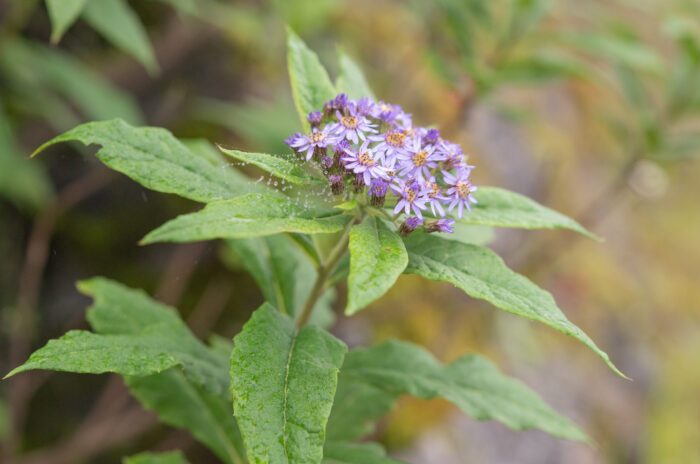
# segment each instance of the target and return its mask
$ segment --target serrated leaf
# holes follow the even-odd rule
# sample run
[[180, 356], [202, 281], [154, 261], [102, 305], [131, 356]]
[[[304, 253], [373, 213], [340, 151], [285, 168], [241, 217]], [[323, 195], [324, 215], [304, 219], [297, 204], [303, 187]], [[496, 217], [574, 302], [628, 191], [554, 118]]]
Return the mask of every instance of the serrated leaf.
[[259, 463], [321, 463], [326, 422], [330, 412], [336, 387], [337, 375], [347, 349], [343, 343], [316, 326], [306, 325], [297, 331], [292, 320], [267, 304], [256, 311], [240, 333], [235, 337], [230, 371], [235, 414], [246, 446], [249, 461]]
[[258, 153], [249, 153], [236, 150], [230, 150], [219, 147], [220, 150], [227, 155], [246, 163], [254, 165], [270, 173], [279, 178], [298, 185], [307, 185], [311, 184], [320, 185], [327, 185], [327, 181], [319, 177], [312, 175], [304, 169], [304, 165], [300, 162], [298, 157], [292, 154], [284, 155], [273, 155]]
[[231, 198], [242, 193], [250, 192], [255, 187], [250, 183], [241, 183], [241, 176], [232, 175], [230, 170], [214, 166], [208, 161], [194, 154], [168, 131], [164, 129], [151, 127], [133, 127], [119, 118], [107, 121], [93, 122], [80, 125], [56, 137], [40, 146], [34, 153], [34, 155], [55, 144], [68, 141], [79, 141], [86, 145], [97, 144], [103, 146], [95, 155], [107, 166], [126, 175], [147, 188], [164, 193], [173, 193], [192, 200], [206, 202]]
[[444, 367], [425, 349], [406, 342], [390, 341], [370, 348], [354, 350], [348, 354], [342, 368], [343, 376], [371, 384], [395, 395], [408, 394], [423, 399], [443, 398], [453, 403], [469, 416], [480, 421], [496, 420], [515, 430], [520, 430], [536, 428], [558, 437], [586, 442], [586, 435], [567, 419], [559, 415], [541, 400], [538, 395], [517, 380], [505, 376], [489, 361], [477, 355], [464, 356]]
[[[246, 239], [228, 240], [227, 244], [231, 252], [236, 255], [241, 264], [251, 275], [255, 280], [260, 288], [266, 301], [294, 319], [298, 316], [310, 292], [317, 274], [316, 270], [305, 254], [293, 243], [291, 239], [282, 235], [265, 236]], [[310, 322], [325, 327], [333, 322], [334, 315], [330, 306], [330, 301], [334, 295], [329, 297], [321, 298], [313, 311]]]
[[159, 453], [141, 453], [124, 459], [122, 464], [188, 464], [188, 462], [180, 451], [171, 451], [173, 452]]
[[232, 413], [232, 405], [230, 397], [214, 394], [190, 382], [179, 369], [170, 369], [159, 374], [140, 377], [126, 377], [125, 380], [131, 392], [145, 408], [155, 412], [160, 421], [172, 426], [188, 430], [194, 437], [209, 448], [224, 462], [230, 464], [239, 464], [244, 462], [244, 450], [238, 427]]
[[336, 83], [336, 92], [347, 94], [349, 98], [358, 99], [366, 97], [376, 99], [359, 65], [343, 51], [339, 49], [338, 53], [339, 63], [339, 74]]
[[307, 117], [311, 111], [322, 111], [324, 103], [336, 97], [336, 91], [325, 69], [314, 52], [309, 49], [306, 45], [289, 27], [287, 33], [287, 59], [292, 93], [298, 113], [305, 131], [309, 131], [310, 127]]
[[410, 258], [405, 272], [409, 274], [417, 274], [432, 280], [449, 282], [458, 287], [472, 297], [485, 300], [497, 307], [513, 314], [541, 322], [579, 340], [600, 356], [611, 369], [619, 375], [624, 376], [614, 365], [606, 354], [579, 328], [568, 320], [558, 307], [551, 294], [535, 285], [525, 277], [510, 270], [499, 256], [489, 249], [475, 245], [450, 241], [432, 235], [415, 233], [404, 241]]
[[600, 239], [588, 231], [575, 221], [522, 195], [495, 187], [480, 187], [473, 195], [479, 202], [472, 206], [471, 212], [465, 212], [460, 222], [470, 224], [531, 229], [558, 229], [563, 228], [573, 230], [591, 238]]
[[323, 464], [401, 464], [401, 462], [388, 458], [385, 451], [379, 444], [372, 443], [327, 442], [324, 448], [324, 455]]
[[277, 234], [283, 232], [294, 232], [310, 234], [336, 232], [343, 229], [351, 219], [350, 215], [341, 215], [336, 211], [305, 206], [297, 201], [279, 195], [267, 194], [245, 194], [229, 200], [209, 203], [206, 207], [197, 212], [180, 216], [166, 223], [146, 236], [141, 243], [146, 244], [158, 242], [187, 242], [207, 240], [219, 238], [244, 238]]
[[57, 43], [63, 35], [77, 19], [86, 4], [87, 0], [46, 0], [46, 4], [48, 12], [52, 24], [51, 43]]
[[188, 379], [217, 393], [225, 392], [230, 384], [225, 371], [226, 365], [190, 332], [173, 308], [150, 299], [143, 291], [132, 289], [104, 278], [95, 278], [80, 282], [79, 290], [95, 298], [95, 303], [88, 311], [88, 321], [99, 334], [83, 331], [70, 331], [61, 338], [49, 341], [47, 345], [33, 353], [27, 362], [13, 370], [8, 376], [32, 369], [45, 369], [83, 373], [95, 373], [113, 372], [125, 375], [151, 375], [175, 366], [181, 366]]
[[407, 265], [408, 259], [405, 247], [401, 238], [395, 231], [386, 226], [384, 222], [368, 215], [363, 222], [352, 227], [349, 240], [350, 260], [350, 271], [348, 279], [348, 301], [345, 314], [352, 315], [383, 295], [392, 287]]
[[158, 73], [158, 65], [146, 31], [138, 16], [131, 8], [126, 0], [91, 0], [85, 5], [81, 17], [111, 43], [133, 57], [143, 65], [150, 74]]

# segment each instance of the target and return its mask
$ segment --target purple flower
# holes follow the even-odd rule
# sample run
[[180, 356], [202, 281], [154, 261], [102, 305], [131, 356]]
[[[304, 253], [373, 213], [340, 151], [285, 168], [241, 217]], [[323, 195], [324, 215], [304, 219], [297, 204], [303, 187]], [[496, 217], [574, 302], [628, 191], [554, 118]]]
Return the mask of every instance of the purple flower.
[[312, 111], [314, 112], [310, 112], [307, 118], [312, 127], [317, 127], [321, 124], [323, 116], [321, 112], [319, 111]]
[[438, 141], [440, 137], [440, 132], [436, 129], [429, 129], [423, 137], [423, 143], [426, 144], [433, 145]]
[[344, 110], [347, 104], [348, 100], [347, 95], [343, 93], [341, 93], [331, 100], [325, 103], [324, 106], [323, 111], [325, 115], [331, 115], [334, 111], [339, 110]]
[[437, 153], [435, 153], [435, 147], [431, 145], [423, 146], [420, 137], [415, 137], [410, 139], [406, 143], [406, 148], [405, 152], [398, 155], [399, 169], [399, 174], [414, 177], [420, 179], [430, 176], [430, 169], [437, 167], [437, 162], [443, 158]]
[[442, 171], [445, 182], [453, 187], [448, 188], [446, 192], [448, 198], [451, 202], [447, 211], [451, 211], [458, 205], [458, 217], [463, 218], [463, 210], [466, 205], [467, 211], [471, 211], [471, 203], [476, 204], [477, 202], [471, 194], [478, 189], [472, 186], [469, 177], [471, 169], [457, 169], [457, 176], [453, 175], [446, 171]]
[[332, 131], [340, 137], [351, 141], [355, 144], [359, 143], [359, 139], [366, 140], [366, 133], [376, 133], [375, 125], [371, 124], [367, 118], [359, 113], [355, 105], [348, 105], [344, 114], [339, 110], [335, 111], [338, 122], [332, 125]]
[[345, 186], [343, 182], [343, 178], [342, 175], [338, 175], [330, 174], [328, 178], [331, 188], [332, 193], [336, 195], [340, 195], [343, 191]]
[[457, 220], [451, 219], [441, 219], [427, 224], [425, 228], [426, 232], [431, 233], [435, 232], [454, 233], [453, 227], [456, 221]]
[[325, 169], [329, 169], [333, 166], [334, 162], [333, 159], [327, 156], [324, 156], [321, 160], [321, 166]]
[[315, 149], [322, 149], [339, 141], [337, 135], [332, 134], [329, 126], [327, 124], [323, 129], [313, 128], [311, 135], [297, 134], [286, 142], [291, 147], [298, 153], [306, 152], [305, 157], [306, 161], [311, 160]]
[[377, 207], [382, 207], [384, 204], [386, 195], [388, 188], [388, 182], [380, 178], [377, 178], [372, 180], [370, 188], [368, 194], [370, 197], [370, 205]]
[[345, 154], [341, 159], [345, 164], [345, 169], [361, 176], [366, 186], [370, 186], [372, 178], [383, 178], [388, 180], [386, 170], [383, 166], [379, 165], [375, 159], [374, 153], [368, 148], [370, 140], [366, 140], [356, 152], [348, 148]]
[[425, 221], [419, 217], [408, 217], [401, 225], [399, 228], [399, 232], [401, 236], [406, 237], [411, 233]]
[[381, 142], [375, 146], [374, 149], [377, 154], [379, 159], [383, 161], [385, 166], [391, 168], [394, 166], [397, 156], [406, 152], [404, 148], [406, 136], [405, 132], [402, 132], [394, 130], [389, 130], [385, 133], [368, 137], [372, 142]]
[[432, 177], [425, 183], [425, 187], [427, 191], [428, 201], [430, 205], [433, 215], [444, 217], [445, 215], [445, 211], [442, 204], [449, 200], [443, 193], [440, 188], [434, 176], [430, 176]]
[[412, 125], [411, 116], [403, 111], [403, 109], [398, 105], [393, 105], [382, 102], [378, 102], [372, 109], [371, 116], [399, 129], [403, 130], [408, 129]]
[[395, 182], [391, 187], [400, 199], [394, 209], [393, 213], [397, 214], [403, 209], [405, 214], [409, 214], [412, 210], [418, 218], [422, 218], [422, 214], [421, 210], [425, 210], [427, 208], [425, 204], [428, 200], [425, 188], [415, 179], [404, 180], [396, 177]]

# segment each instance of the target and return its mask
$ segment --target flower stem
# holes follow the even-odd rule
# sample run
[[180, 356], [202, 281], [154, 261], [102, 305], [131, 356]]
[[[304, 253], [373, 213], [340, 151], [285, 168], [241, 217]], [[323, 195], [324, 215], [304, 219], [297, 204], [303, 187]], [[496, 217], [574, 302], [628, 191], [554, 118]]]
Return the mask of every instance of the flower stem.
[[327, 281], [337, 265], [346, 253], [351, 228], [357, 223], [361, 222], [364, 217], [364, 213], [362, 217], [351, 220], [344, 231], [342, 236], [325, 260], [318, 267], [318, 274], [310, 293], [301, 312], [300, 316], [297, 322], [297, 330], [305, 325], [308, 321], [318, 300], [325, 289]]

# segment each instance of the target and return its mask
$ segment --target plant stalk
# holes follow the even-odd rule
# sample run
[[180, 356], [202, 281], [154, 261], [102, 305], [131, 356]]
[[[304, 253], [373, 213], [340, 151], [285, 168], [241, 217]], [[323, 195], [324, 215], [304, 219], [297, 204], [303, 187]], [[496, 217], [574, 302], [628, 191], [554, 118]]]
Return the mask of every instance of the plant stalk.
[[310, 293], [301, 312], [300, 316], [297, 322], [297, 330], [307, 324], [315, 306], [326, 287], [327, 280], [347, 251], [349, 236], [352, 227], [363, 220], [364, 213], [362, 217], [351, 220], [342, 235], [340, 239], [327, 257], [325, 261], [320, 264], [318, 268], [318, 274]]

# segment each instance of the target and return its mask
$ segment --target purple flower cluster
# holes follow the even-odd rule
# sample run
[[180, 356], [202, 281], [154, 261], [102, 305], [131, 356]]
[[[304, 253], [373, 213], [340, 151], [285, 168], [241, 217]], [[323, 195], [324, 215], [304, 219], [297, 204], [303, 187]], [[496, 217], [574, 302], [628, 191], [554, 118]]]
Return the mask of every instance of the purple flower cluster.
[[400, 106], [374, 101], [368, 98], [352, 100], [342, 93], [324, 105], [323, 110], [310, 113], [308, 119], [312, 131], [308, 134], [295, 133], [284, 142], [307, 161], [317, 160], [327, 176], [333, 193], [339, 195], [351, 184], [357, 194], [366, 190], [372, 206], [382, 207], [390, 191], [397, 200], [393, 210], [395, 216], [404, 213], [407, 217], [398, 230], [404, 237], [420, 226], [427, 232], [453, 232], [454, 219], [440, 219], [425, 223], [423, 214], [429, 212], [434, 217], [444, 218], [448, 212], [455, 210], [458, 217], [462, 219], [465, 207], [469, 212], [476, 201], [472, 195], [476, 188], [470, 182], [471, 167], [459, 145], [443, 139], [437, 129], [413, 126], [411, 115], [404, 112]]

